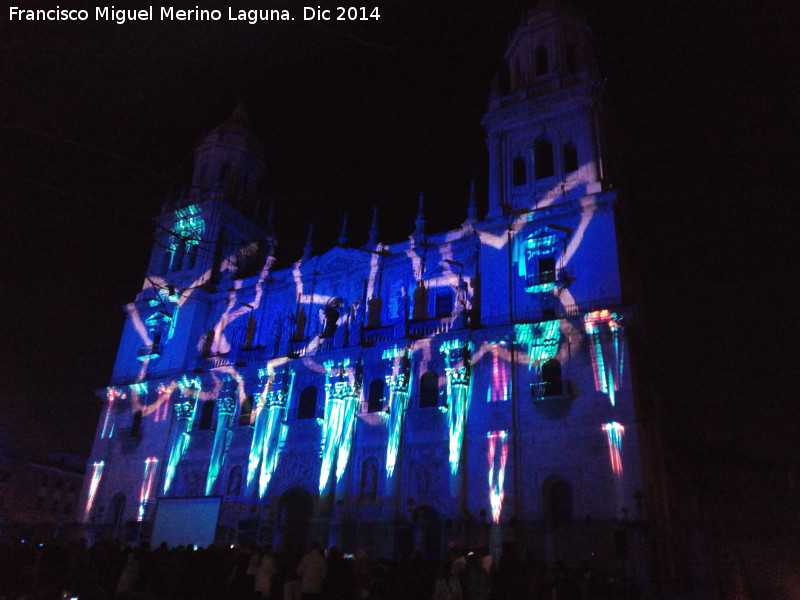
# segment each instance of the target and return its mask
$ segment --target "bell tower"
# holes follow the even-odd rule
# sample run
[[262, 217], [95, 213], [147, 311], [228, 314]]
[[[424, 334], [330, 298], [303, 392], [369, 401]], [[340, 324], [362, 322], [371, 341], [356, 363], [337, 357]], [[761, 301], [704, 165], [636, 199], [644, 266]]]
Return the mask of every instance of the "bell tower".
[[545, 203], [562, 202], [602, 191], [603, 173], [598, 117], [600, 84], [589, 28], [579, 10], [553, 0], [544, 0], [524, 14], [520, 24], [512, 35], [504, 57], [504, 71], [495, 77], [487, 111], [481, 122], [486, 132], [489, 155], [489, 208], [487, 216], [491, 218], [517, 210], [533, 209]]
[[259, 185], [264, 175], [263, 149], [260, 143], [248, 129], [247, 114], [244, 106], [241, 102], [227, 121], [215, 128], [204, 137], [195, 149], [194, 168], [189, 196], [192, 202], [202, 201], [212, 196], [222, 200], [246, 215], [251, 215], [256, 208], [256, 196]]
[[[228, 120], [204, 135], [194, 150], [194, 165], [190, 185], [173, 201], [166, 203], [157, 219], [156, 241], [148, 273], [175, 285], [211, 283], [217, 280], [222, 272], [228, 271], [233, 275], [249, 273], [266, 251], [271, 251], [275, 241], [258, 226], [259, 194], [265, 170], [262, 145], [249, 130], [244, 105], [240, 103]], [[148, 288], [152, 281], [148, 279], [143, 287]]]

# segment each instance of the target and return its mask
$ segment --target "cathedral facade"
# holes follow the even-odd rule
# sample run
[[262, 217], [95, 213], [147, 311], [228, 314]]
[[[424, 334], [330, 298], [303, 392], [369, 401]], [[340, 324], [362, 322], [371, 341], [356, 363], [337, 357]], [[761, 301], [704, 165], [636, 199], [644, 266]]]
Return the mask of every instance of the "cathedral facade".
[[[413, 235], [397, 244], [380, 241], [376, 219], [365, 247], [350, 246], [345, 230], [335, 248], [314, 256], [310, 243], [291, 268], [275, 269], [274, 232], [251, 217], [264, 170], [259, 142], [249, 133], [242, 109], [203, 138], [195, 151], [194, 173], [186, 194], [164, 206], [156, 221], [153, 250], [141, 293], [125, 307], [127, 318], [110, 384], [100, 392], [104, 401], [80, 508], [87, 528], [95, 538], [232, 544], [247, 540], [303, 550], [311, 540], [392, 560], [416, 551], [437, 561], [449, 545], [497, 547], [507, 539], [549, 561], [564, 560], [576, 566], [590, 558], [598, 565], [634, 573], [643, 541], [635, 524], [646, 519], [646, 454], [629, 363], [627, 329], [633, 314], [623, 301], [615, 224], [616, 194], [605, 181], [598, 96], [601, 92], [588, 26], [567, 6], [547, 3], [525, 14], [504, 55], [506, 70], [495, 82], [484, 119], [489, 159], [488, 212], [480, 217], [473, 194], [461, 228], [438, 233], [427, 231], [422, 197]], [[183, 516], [189, 515], [192, 527], [174, 532]]]

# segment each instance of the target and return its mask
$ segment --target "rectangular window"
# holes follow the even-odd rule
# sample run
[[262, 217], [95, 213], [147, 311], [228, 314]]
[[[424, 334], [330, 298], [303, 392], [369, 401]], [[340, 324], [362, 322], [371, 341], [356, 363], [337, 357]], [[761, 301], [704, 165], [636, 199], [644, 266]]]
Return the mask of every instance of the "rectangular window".
[[453, 313], [454, 303], [453, 293], [449, 290], [445, 291], [436, 292], [434, 296], [434, 314], [436, 318], [441, 318], [449, 316]]
[[556, 263], [555, 256], [551, 255], [549, 256], [543, 256], [538, 259], [538, 283], [542, 284], [545, 283], [556, 283]]

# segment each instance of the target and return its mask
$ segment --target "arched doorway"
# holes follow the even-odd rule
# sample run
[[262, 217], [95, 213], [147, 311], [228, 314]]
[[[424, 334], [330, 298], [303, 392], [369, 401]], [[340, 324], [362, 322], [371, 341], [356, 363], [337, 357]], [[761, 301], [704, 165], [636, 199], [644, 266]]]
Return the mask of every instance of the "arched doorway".
[[412, 521], [414, 525], [414, 550], [420, 552], [424, 560], [437, 564], [442, 558], [442, 525], [441, 518], [437, 510], [431, 506], [427, 505], [421, 505], [414, 509], [412, 513]]
[[126, 497], [124, 493], [118, 491], [113, 497], [111, 503], [111, 526], [113, 539], [119, 539], [119, 537], [123, 531], [123, 518], [126, 501]]
[[300, 553], [305, 552], [308, 543], [309, 523], [313, 508], [313, 501], [309, 492], [302, 487], [293, 487], [282, 494], [278, 504], [275, 546], [284, 549], [291, 548], [293, 552]]

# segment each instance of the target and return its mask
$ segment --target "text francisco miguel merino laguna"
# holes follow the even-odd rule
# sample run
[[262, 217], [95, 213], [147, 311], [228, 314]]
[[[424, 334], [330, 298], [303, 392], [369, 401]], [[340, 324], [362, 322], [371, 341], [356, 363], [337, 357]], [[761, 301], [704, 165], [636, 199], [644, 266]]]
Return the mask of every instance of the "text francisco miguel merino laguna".
[[171, 6], [149, 7], [138, 9], [120, 9], [113, 6], [94, 7], [94, 11], [82, 9], [69, 9], [58, 6], [50, 9], [28, 9], [12, 6], [9, 10], [9, 21], [86, 21], [92, 19], [98, 21], [110, 21], [121, 25], [129, 21], [152, 21], [157, 19], [163, 21], [219, 21], [224, 19], [231, 21], [245, 21], [252, 24], [262, 21], [290, 21], [295, 19], [294, 11], [304, 20], [331, 21], [355, 21], [378, 20], [380, 17], [378, 7], [352, 6], [341, 6], [323, 10], [320, 6], [304, 6], [295, 11], [272, 9], [255, 9], [247, 10], [228, 7], [227, 14], [218, 9], [202, 9], [197, 6], [191, 9], [179, 9]]

